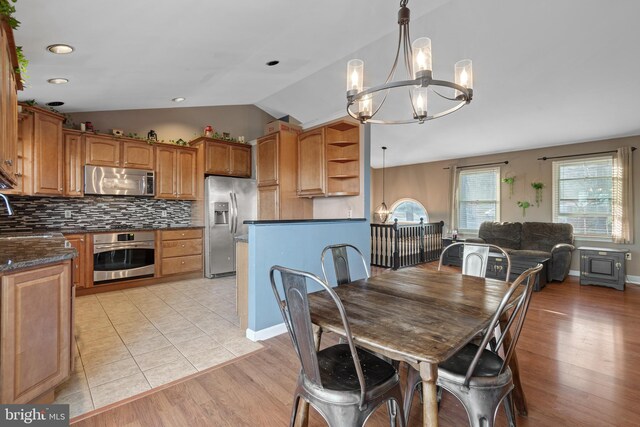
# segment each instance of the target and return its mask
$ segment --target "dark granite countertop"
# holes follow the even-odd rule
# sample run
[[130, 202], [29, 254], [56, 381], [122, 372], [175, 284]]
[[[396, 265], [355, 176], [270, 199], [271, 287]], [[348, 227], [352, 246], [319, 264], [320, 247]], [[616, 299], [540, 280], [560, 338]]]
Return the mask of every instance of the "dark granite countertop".
[[339, 222], [360, 222], [367, 221], [366, 218], [337, 218], [335, 219], [303, 219], [281, 220], [247, 220], [242, 223], [247, 224], [256, 225], [269, 224], [275, 224], [310, 223], [316, 223]]
[[73, 234], [117, 232], [127, 233], [127, 232], [160, 230], [169, 229], [192, 229], [203, 228], [203, 225], [178, 224], [172, 225], [158, 225], [142, 224], [144, 225], [125, 227], [114, 227], [110, 228], [104, 227], [84, 227], [80, 226], [76, 227], [50, 228], [22, 229], [15, 229], [7, 232], [3, 231], [0, 231], [0, 237], [17, 232], [22, 233], [30, 233], [41, 234], [52, 233]]
[[53, 263], [74, 258], [78, 255], [74, 248], [65, 246], [66, 241], [64, 237], [61, 233], [8, 233], [0, 236], [0, 273], [47, 264]]

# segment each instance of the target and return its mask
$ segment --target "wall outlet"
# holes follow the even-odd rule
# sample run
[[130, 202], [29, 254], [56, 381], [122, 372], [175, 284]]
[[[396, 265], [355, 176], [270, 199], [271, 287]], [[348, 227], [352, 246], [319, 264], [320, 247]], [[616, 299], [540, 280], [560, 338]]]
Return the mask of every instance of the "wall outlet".
[[162, 210], [161, 213], [161, 217], [167, 217], [167, 212], [166, 210]]
[[65, 210], [64, 213], [64, 217], [67, 219], [71, 218], [72, 214], [71, 216], [71, 210]]
[[625, 259], [628, 260], [632, 260], [632, 256], [631, 252], [626, 252], [625, 255]]

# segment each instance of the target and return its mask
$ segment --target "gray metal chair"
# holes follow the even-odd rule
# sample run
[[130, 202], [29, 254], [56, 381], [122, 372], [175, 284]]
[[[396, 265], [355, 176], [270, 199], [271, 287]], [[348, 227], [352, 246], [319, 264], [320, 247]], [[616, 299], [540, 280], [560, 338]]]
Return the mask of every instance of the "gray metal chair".
[[[527, 312], [536, 276], [543, 267], [542, 263], [522, 273], [510, 286], [493, 316], [480, 344], [469, 343], [453, 356], [438, 366], [438, 374], [437, 385], [448, 391], [460, 400], [467, 412], [471, 427], [493, 427], [499, 405], [503, 401], [510, 426], [515, 427], [515, 414], [511, 392], [514, 387], [511, 370], [508, 365], [515, 349]], [[414, 392], [421, 380], [418, 372], [414, 368], [409, 367], [405, 392], [404, 412], [408, 420]], [[496, 348], [504, 351], [504, 357], [486, 348], [493, 335], [486, 332], [494, 330], [500, 323], [502, 318], [504, 322], [504, 331], [497, 340]], [[507, 349], [503, 347], [503, 342], [508, 333], [512, 337]], [[514, 293], [521, 288], [521, 293], [514, 298]]]
[[[396, 418], [401, 426], [406, 426], [402, 409], [402, 394], [397, 371], [392, 365], [365, 350], [358, 348], [354, 345], [349, 324], [344, 307], [341, 301], [333, 289], [314, 274], [273, 265], [270, 272], [271, 285], [296, 352], [302, 365], [295, 391], [290, 426], [294, 425], [300, 398], [304, 399], [320, 413], [331, 427], [346, 426], [362, 426], [373, 412], [383, 403], [392, 401], [391, 426], [396, 425]], [[321, 285], [335, 303], [345, 329], [347, 344], [338, 344], [318, 351], [314, 341], [307, 294], [307, 280]], [[281, 298], [275, 276], [276, 271], [280, 274], [285, 299]]]
[[485, 277], [489, 255], [492, 250], [498, 252], [507, 259], [507, 269], [505, 278], [505, 282], [509, 282], [511, 267], [511, 262], [510, 257], [504, 249], [496, 245], [491, 244], [455, 242], [444, 248], [440, 257], [438, 268], [440, 271], [443, 264], [443, 260], [446, 252], [453, 249], [459, 250], [460, 246], [464, 248], [462, 260], [462, 273], [468, 275], [479, 277]]
[[351, 282], [350, 271], [348, 257], [348, 249], [351, 248], [360, 257], [365, 273], [365, 278], [369, 278], [369, 272], [365, 258], [360, 250], [356, 246], [349, 244], [343, 243], [341, 244], [329, 245], [323, 249], [321, 259], [321, 264], [323, 275], [325, 282], [329, 283], [325, 266], [325, 259], [327, 252], [331, 252], [335, 273], [337, 285], [341, 285]]

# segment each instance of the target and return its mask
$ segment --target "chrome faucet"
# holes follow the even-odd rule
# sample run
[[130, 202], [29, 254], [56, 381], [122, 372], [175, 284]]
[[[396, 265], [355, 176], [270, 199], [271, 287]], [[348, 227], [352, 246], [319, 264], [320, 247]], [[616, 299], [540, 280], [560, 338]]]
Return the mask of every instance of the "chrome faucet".
[[0, 198], [2, 198], [4, 200], [6, 207], [8, 215], [10, 216], [14, 214], [13, 209], [12, 209], [9, 201], [6, 195], [0, 193]]

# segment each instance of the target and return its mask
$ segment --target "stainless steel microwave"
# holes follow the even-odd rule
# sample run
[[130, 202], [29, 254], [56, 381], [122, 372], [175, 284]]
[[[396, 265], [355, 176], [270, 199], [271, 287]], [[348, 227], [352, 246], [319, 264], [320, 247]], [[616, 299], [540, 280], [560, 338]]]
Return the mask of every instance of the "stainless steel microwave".
[[145, 196], [154, 196], [155, 192], [155, 179], [154, 172], [146, 170], [122, 168], [116, 168], [86, 165], [85, 168], [85, 194], [108, 195]]

